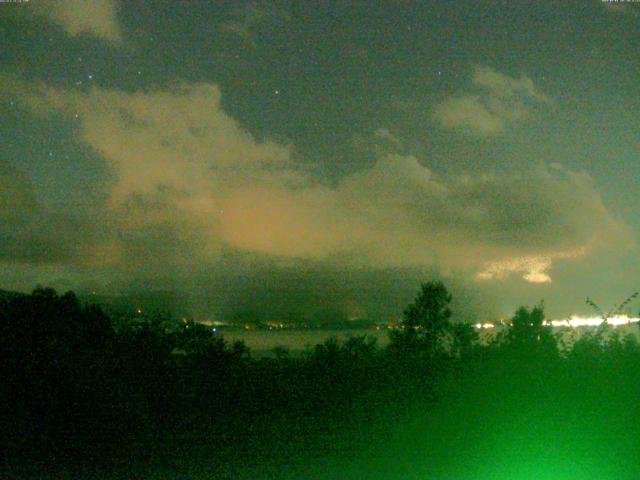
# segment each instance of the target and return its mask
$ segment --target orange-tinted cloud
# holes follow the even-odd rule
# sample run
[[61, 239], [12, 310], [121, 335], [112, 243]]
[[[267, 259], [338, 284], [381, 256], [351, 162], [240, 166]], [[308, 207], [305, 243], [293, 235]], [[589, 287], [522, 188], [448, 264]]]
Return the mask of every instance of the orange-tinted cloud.
[[[35, 105], [45, 103], [78, 124], [78, 140], [96, 150], [114, 176], [103, 184], [109, 193], [110, 203], [105, 206], [110, 232], [96, 249], [97, 257], [107, 251], [113, 262], [144, 267], [170, 265], [185, 267], [214, 261], [226, 250], [284, 258], [347, 262], [378, 267], [403, 267], [421, 265], [476, 272], [480, 279], [503, 278], [510, 273], [522, 274], [530, 282], [548, 281], [553, 263], [584, 255], [629, 235], [625, 226], [610, 214], [587, 173], [540, 165], [519, 173], [488, 175], [480, 172], [454, 177], [435, 174], [418, 157], [380, 152], [372, 165], [330, 184], [309, 175], [295, 162], [291, 146], [254, 138], [220, 107], [220, 89], [211, 84], [182, 84], [172, 88], [133, 93], [93, 88], [90, 92], [66, 91], [43, 86], [37, 93], [26, 88], [24, 95]], [[476, 71], [477, 83], [487, 88], [501, 88], [509, 98], [520, 93], [545, 101], [526, 78], [514, 80], [491, 71]]]

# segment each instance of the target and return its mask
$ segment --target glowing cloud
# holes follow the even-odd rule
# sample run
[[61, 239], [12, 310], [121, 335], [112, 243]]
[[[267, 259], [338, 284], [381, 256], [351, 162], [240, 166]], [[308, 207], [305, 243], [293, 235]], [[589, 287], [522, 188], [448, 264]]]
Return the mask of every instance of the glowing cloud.
[[476, 274], [476, 278], [480, 280], [501, 279], [513, 273], [520, 273], [525, 280], [531, 283], [547, 283], [551, 282], [551, 278], [546, 272], [552, 265], [552, 261], [556, 259], [564, 259], [577, 258], [586, 255], [587, 251], [585, 246], [574, 251], [564, 252], [558, 252], [546, 255], [512, 258], [489, 263], [484, 269]]

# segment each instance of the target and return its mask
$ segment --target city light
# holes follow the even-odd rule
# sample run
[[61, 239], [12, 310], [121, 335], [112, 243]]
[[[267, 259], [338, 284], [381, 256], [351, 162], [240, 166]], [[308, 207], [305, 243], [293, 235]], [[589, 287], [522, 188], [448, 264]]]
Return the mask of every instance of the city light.
[[[546, 326], [551, 326], [555, 328], [570, 327], [568, 328], [591, 327], [596, 327], [601, 325], [605, 320], [601, 317], [586, 317], [575, 315], [573, 315], [565, 319], [559, 320], [546, 320], [543, 324]], [[626, 315], [616, 315], [607, 318], [607, 324], [614, 327], [628, 325], [640, 322], [640, 318], [636, 317], [630, 317]], [[501, 322], [497, 323], [485, 322], [475, 324], [474, 327], [478, 329], [491, 329], [503, 325], [509, 325], [506, 323]]]

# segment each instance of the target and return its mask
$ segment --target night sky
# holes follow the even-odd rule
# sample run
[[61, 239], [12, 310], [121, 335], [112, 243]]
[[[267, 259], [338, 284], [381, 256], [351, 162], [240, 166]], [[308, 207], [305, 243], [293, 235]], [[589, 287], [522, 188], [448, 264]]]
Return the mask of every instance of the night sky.
[[173, 289], [191, 296], [199, 315], [227, 316], [239, 309], [255, 309], [274, 315], [313, 311], [329, 305], [351, 316], [399, 315], [422, 281], [440, 277], [454, 292], [454, 308], [469, 321], [510, 314], [520, 303], [533, 304], [543, 299], [552, 318], [590, 311], [584, 300], [589, 295], [606, 310], [639, 288], [640, 160], [640, 4], [593, 1], [493, 2], [450, 1], [270, 2], [67, 0], [0, 3], [0, 289], [31, 290], [36, 284], [101, 293]]

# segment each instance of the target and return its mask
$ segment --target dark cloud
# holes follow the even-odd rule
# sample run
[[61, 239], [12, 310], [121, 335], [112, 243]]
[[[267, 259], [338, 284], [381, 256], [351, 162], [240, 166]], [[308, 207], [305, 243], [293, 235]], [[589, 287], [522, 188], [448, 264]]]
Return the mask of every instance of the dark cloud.
[[27, 178], [7, 163], [0, 160], [0, 218], [7, 222], [18, 221], [24, 217], [33, 214], [37, 209], [37, 204], [31, 186], [28, 181]]
[[[38, 203], [31, 184], [25, 176], [5, 162], [0, 162], [0, 221], [4, 227], [0, 230], [0, 262], [9, 262], [42, 264], [69, 262], [79, 254], [78, 241], [87, 235], [86, 226], [62, 215], [45, 211]], [[80, 237], [77, 232], [82, 232]]]

